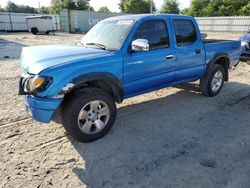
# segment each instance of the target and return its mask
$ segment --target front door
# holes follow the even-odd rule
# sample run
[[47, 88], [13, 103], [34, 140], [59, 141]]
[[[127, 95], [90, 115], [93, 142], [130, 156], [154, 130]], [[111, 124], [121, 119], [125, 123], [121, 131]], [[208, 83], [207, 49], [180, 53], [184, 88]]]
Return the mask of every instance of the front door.
[[161, 19], [156, 20], [144, 21], [138, 27], [134, 35], [133, 40], [140, 39], [147, 39], [149, 42], [149, 51], [133, 51], [127, 54], [124, 58], [124, 83], [125, 97], [127, 97], [150, 91], [159, 88], [163, 87], [173, 82], [175, 71], [175, 56], [175, 48], [170, 44], [169, 35], [169, 31], [165, 20]]

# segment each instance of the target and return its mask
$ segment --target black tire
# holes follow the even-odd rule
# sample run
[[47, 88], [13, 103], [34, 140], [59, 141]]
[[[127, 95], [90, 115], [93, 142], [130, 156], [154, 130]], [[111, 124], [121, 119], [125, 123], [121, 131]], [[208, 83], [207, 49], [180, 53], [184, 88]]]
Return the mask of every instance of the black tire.
[[50, 31], [46, 31], [45, 34], [48, 35], [49, 35]]
[[38, 29], [36, 28], [32, 28], [31, 31], [32, 34], [36, 35], [38, 33]]
[[[62, 123], [65, 129], [71, 137], [81, 142], [90, 142], [98, 139], [104, 136], [112, 127], [114, 123], [116, 117], [116, 113], [117, 111], [115, 102], [113, 98], [108, 93], [103, 90], [96, 88], [86, 88], [79, 91], [73, 93], [68, 96], [67, 96], [62, 105]], [[104, 102], [106, 103], [110, 113], [109, 118], [104, 128], [99, 132], [92, 134], [87, 134], [82, 131], [79, 127], [78, 120], [78, 116], [82, 108], [90, 102], [95, 100], [99, 100]]]
[[[216, 96], [220, 91], [222, 88], [224, 84], [225, 78], [225, 70], [223, 66], [219, 64], [214, 64], [207, 73], [204, 78], [201, 79], [200, 84], [201, 91], [202, 95], [210, 97]], [[217, 73], [220, 72], [222, 73], [222, 82], [219, 88], [215, 91], [212, 90], [212, 81], [216, 73]]]

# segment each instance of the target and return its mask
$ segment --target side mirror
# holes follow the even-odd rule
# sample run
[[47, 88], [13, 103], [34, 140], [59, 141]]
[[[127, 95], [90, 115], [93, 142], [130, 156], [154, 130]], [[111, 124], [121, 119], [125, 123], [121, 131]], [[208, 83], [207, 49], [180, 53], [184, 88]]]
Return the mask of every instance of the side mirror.
[[133, 41], [132, 44], [132, 51], [149, 51], [149, 41], [146, 39], [137, 39]]
[[207, 33], [201, 33], [201, 35], [202, 39], [206, 39], [207, 37]]

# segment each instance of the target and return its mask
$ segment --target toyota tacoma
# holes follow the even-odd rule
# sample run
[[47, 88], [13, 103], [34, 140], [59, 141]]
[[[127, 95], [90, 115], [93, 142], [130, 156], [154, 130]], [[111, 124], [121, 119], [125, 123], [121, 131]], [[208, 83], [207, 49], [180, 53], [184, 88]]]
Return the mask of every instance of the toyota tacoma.
[[70, 136], [82, 142], [94, 141], [107, 133], [113, 125], [116, 117], [116, 103], [122, 103], [124, 99], [170, 86], [178, 85], [193, 81], [200, 80], [200, 90], [202, 95], [210, 97], [216, 96], [223, 86], [224, 81], [228, 81], [230, 67], [237, 65], [239, 61], [241, 50], [241, 41], [202, 39], [197, 23], [193, 17], [181, 15], [145, 14], [143, 15], [128, 15], [109, 18], [100, 22], [91, 29], [81, 41], [81, 45], [71, 46], [59, 46], [53, 45], [29, 47], [24, 47], [21, 54], [20, 63], [25, 72], [19, 82], [19, 94], [24, 96], [27, 112], [36, 120], [47, 124], [52, 120], [60, 119], [64, 127]]

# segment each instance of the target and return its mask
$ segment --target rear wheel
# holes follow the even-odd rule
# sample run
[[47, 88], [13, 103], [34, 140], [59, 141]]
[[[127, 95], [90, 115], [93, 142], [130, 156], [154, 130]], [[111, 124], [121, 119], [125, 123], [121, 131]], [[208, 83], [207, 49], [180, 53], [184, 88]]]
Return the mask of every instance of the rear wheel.
[[31, 31], [32, 34], [36, 35], [38, 33], [38, 29], [36, 28], [32, 28]]
[[96, 140], [100, 138], [106, 134], [112, 127], [114, 123], [116, 116], [116, 107], [115, 103], [113, 99], [109, 94], [104, 91], [100, 89], [94, 88], [87, 88], [80, 91], [76, 92], [67, 97], [63, 103], [62, 115], [63, 125], [66, 130], [70, 136], [79, 141], [84, 142], [88, 142]]
[[225, 76], [225, 71], [223, 66], [219, 64], [214, 64], [205, 77], [201, 79], [201, 89], [202, 95], [206, 96], [210, 96], [211, 97], [215, 96], [219, 93], [222, 88], [224, 84]]
[[48, 35], [49, 35], [50, 31], [46, 31], [45, 34]]

